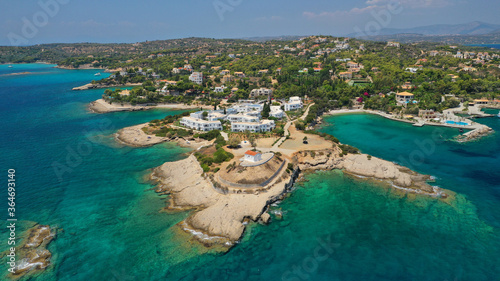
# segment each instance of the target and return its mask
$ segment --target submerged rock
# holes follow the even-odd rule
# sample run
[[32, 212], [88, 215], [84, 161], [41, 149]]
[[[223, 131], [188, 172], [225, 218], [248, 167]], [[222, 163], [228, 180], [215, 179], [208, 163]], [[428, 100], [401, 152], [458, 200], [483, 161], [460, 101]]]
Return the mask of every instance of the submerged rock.
[[51, 265], [50, 261], [53, 254], [48, 250], [46, 248], [51, 241], [56, 237], [56, 230], [47, 225], [36, 225], [26, 231], [25, 237], [20, 245], [16, 247], [16, 258], [17, 260], [15, 266], [8, 276], [11, 279], [16, 280], [26, 276], [30, 276], [43, 271]]

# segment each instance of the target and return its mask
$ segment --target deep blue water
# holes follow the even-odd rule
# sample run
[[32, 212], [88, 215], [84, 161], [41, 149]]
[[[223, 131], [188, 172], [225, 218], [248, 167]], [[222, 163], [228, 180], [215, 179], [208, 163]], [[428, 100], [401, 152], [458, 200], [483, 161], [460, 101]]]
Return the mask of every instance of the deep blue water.
[[[17, 219], [55, 226], [62, 230], [48, 248], [53, 252], [53, 267], [33, 280], [314, 280], [498, 280], [500, 199], [498, 191], [500, 138], [498, 133], [473, 144], [457, 144], [446, 140], [456, 135], [456, 131], [429, 127], [417, 128], [369, 115], [338, 116], [327, 119], [330, 124], [324, 130], [370, 154], [405, 164], [418, 171], [439, 177], [436, 184], [459, 193], [451, 204], [419, 196], [405, 196], [377, 183], [348, 177], [337, 171], [310, 174], [287, 199], [272, 209], [282, 209], [283, 219], [275, 217], [269, 225], [251, 224], [240, 244], [225, 254], [204, 253], [203, 249], [178, 232], [174, 225], [190, 214], [159, 212], [165, 205], [165, 198], [154, 193], [144, 177], [152, 167], [183, 158], [187, 150], [168, 144], [147, 148], [130, 148], [117, 145], [112, 136], [118, 129], [177, 113], [162, 110], [129, 113], [93, 114], [86, 111], [86, 104], [102, 96], [103, 90], [74, 92], [69, 89], [94, 79], [94, 70], [73, 71], [56, 69], [46, 65], [15, 65], [11, 69], [0, 65], [0, 83], [2, 130], [0, 135], [2, 156], [0, 163], [5, 176], [8, 168], [17, 169]], [[481, 119], [500, 132], [499, 119]], [[32, 72], [22, 76], [1, 76], [10, 72]], [[1, 230], [0, 241], [6, 241], [7, 231]], [[434, 142], [433, 150], [426, 148], [429, 139]], [[435, 131], [435, 139], [429, 138]]]

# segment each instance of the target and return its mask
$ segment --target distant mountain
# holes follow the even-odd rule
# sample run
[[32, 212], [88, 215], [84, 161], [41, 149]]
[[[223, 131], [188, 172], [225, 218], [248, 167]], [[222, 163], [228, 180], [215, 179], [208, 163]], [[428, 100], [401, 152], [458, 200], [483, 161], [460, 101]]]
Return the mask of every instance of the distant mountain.
[[[452, 24], [443, 24], [424, 26], [404, 29], [390, 28], [382, 29], [378, 35], [395, 35], [399, 34], [432, 35], [481, 35], [486, 34], [497, 31], [500, 31], [500, 25], [486, 23], [478, 21], [468, 23], [451, 25]], [[356, 37], [358, 34], [350, 34], [349, 37]]]

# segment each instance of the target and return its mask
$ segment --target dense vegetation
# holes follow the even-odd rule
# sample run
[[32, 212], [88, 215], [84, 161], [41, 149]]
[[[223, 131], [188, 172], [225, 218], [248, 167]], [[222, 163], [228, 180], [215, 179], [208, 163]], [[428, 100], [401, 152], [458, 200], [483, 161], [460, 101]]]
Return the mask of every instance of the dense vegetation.
[[[500, 52], [482, 48], [461, 46], [453, 47], [443, 44], [425, 42], [410, 44], [402, 44], [399, 48], [387, 46], [386, 42], [378, 42], [328, 37], [323, 38], [312, 36], [300, 40], [255, 42], [240, 40], [223, 40], [192, 38], [131, 44], [57, 44], [26, 47], [0, 47], [0, 62], [23, 62], [48, 61], [71, 67], [87, 66], [116, 69], [112, 77], [92, 82], [103, 87], [118, 87], [128, 83], [141, 83], [124, 95], [119, 89], [107, 89], [102, 97], [108, 102], [136, 104], [167, 103], [208, 104], [217, 107], [225, 97], [229, 103], [248, 98], [251, 91], [263, 87], [273, 89], [273, 98], [284, 100], [294, 95], [316, 102], [306, 119], [299, 127], [314, 124], [317, 117], [327, 110], [358, 105], [371, 109], [409, 114], [418, 113], [419, 109], [431, 109], [439, 111], [456, 106], [460, 103], [482, 98], [494, 99], [500, 97]], [[404, 106], [397, 103], [394, 93], [405, 91], [413, 93], [417, 102]], [[489, 52], [488, 59], [457, 57], [459, 50], [462, 54], [468, 52]], [[347, 60], [361, 64], [350, 79], [341, 78], [339, 74], [350, 70]], [[204, 82], [198, 85], [188, 79], [192, 70], [202, 72]], [[221, 70], [228, 70], [232, 77], [225, 80]], [[268, 117], [270, 104], [266, 104], [263, 115]], [[245, 76], [237, 77], [234, 72], [243, 72]], [[439, 55], [430, 55], [433, 50]], [[219, 91], [215, 91], [215, 87], [221, 87]], [[408, 68], [417, 69], [412, 72]]]

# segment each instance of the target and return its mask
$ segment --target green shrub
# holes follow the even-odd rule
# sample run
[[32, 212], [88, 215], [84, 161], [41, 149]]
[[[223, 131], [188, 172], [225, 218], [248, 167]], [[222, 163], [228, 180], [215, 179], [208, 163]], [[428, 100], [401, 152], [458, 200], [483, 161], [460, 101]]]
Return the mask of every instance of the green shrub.
[[213, 158], [213, 162], [216, 163], [222, 163], [228, 161], [229, 161], [234, 158], [234, 155], [231, 153], [227, 152], [222, 148], [220, 148], [214, 153]]
[[350, 153], [353, 154], [357, 154], [359, 153], [359, 149], [356, 148], [346, 144], [339, 145], [342, 151], [342, 154], [346, 155]]
[[201, 166], [203, 170], [203, 172], [205, 172], [206, 173], [210, 171], [210, 167], [206, 164], [201, 164]]

